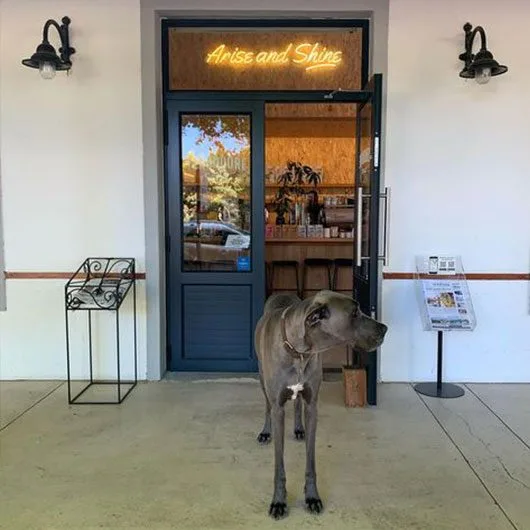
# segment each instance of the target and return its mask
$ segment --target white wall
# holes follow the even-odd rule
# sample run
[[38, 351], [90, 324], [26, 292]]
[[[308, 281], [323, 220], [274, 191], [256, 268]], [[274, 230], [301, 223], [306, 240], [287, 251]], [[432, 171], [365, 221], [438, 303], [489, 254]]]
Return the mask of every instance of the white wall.
[[[530, 14], [530, 4], [516, 0], [501, 3], [481, 0], [450, 0], [443, 2], [416, 0], [391, 0], [389, 23], [389, 66], [387, 92], [386, 183], [393, 188], [390, 271], [413, 271], [415, 254], [459, 253], [468, 272], [509, 272], [528, 273], [530, 269], [530, 125], [530, 102], [526, 88], [530, 82], [528, 63], [529, 44], [524, 39]], [[478, 381], [530, 381], [530, 327], [528, 282], [476, 281], [469, 283], [479, 325], [472, 334], [456, 332], [447, 337], [445, 377], [449, 380]], [[434, 333], [422, 332], [412, 281], [384, 281], [384, 316], [391, 330], [382, 352], [382, 380], [432, 379], [435, 373], [436, 339]], [[468, 21], [485, 26], [489, 48], [498, 61], [509, 66], [509, 72], [484, 86], [458, 78], [462, 64], [457, 57], [463, 49], [463, 24]]]
[[[145, 261], [142, 151], [140, 35], [139, 0], [78, 0], [4, 0], [1, 5], [0, 40], [0, 108], [2, 136], [0, 145], [5, 245], [5, 266], [7, 271], [73, 271], [86, 256], [131, 256], [138, 260], [137, 269], [143, 272]], [[7, 280], [7, 311], [0, 314], [0, 377], [5, 378], [30, 377], [65, 377], [64, 318], [62, 303], [63, 281], [37, 280]], [[42, 36], [43, 23], [49, 18], [59, 19], [65, 15], [71, 16], [71, 44], [79, 50], [73, 57], [73, 70], [70, 76], [60, 73], [51, 81], [42, 80], [37, 71], [21, 66], [20, 60], [33, 53]], [[145, 376], [145, 312], [143, 285], [140, 291], [140, 330], [141, 374]], [[58, 47], [58, 38], [52, 29], [49, 40]]]
[[[141, 374], [160, 375], [163, 346], [163, 260], [160, 252], [163, 203], [161, 192], [159, 56], [157, 25], [160, 14], [194, 13], [252, 14], [249, 1], [231, 0], [220, 7], [217, 1], [135, 0], [4, 0], [0, 5], [0, 155], [4, 202], [6, 265], [8, 271], [70, 271], [87, 255], [129, 255], [138, 258], [138, 270], [147, 269], [147, 291], [141, 291]], [[528, 45], [524, 40], [530, 8], [518, 0], [503, 3], [466, 0], [439, 2], [419, 0], [390, 0], [385, 153], [385, 182], [393, 190], [390, 272], [412, 272], [416, 253], [460, 252], [468, 272], [526, 272], [530, 271], [529, 134], [530, 101], [525, 95], [530, 76], [527, 66]], [[478, 323], [475, 333], [454, 333], [446, 339], [446, 379], [474, 381], [530, 381], [529, 282], [471, 282]], [[64, 343], [61, 280], [8, 280], [7, 285], [8, 311], [0, 314], [0, 377], [64, 377]], [[383, 315], [391, 330], [382, 351], [381, 374], [383, 380], [413, 380], [433, 378], [435, 365], [435, 336], [422, 331], [412, 282], [388, 280], [383, 283]], [[60, 75], [50, 83], [41, 80], [38, 74], [20, 66], [20, 60], [34, 51], [46, 18], [71, 15], [73, 45], [78, 48], [71, 77]], [[463, 37], [462, 26], [467, 20], [486, 27], [492, 52], [510, 67], [509, 73], [482, 87], [458, 78]], [[386, 72], [386, 1], [330, 0], [325, 9], [345, 17], [374, 8], [377, 38], [373, 70]], [[257, 1], [255, 15], [323, 15], [321, 2], [302, 0], [270, 0], [265, 13]], [[145, 328], [150, 321], [149, 354], [147, 363]]]

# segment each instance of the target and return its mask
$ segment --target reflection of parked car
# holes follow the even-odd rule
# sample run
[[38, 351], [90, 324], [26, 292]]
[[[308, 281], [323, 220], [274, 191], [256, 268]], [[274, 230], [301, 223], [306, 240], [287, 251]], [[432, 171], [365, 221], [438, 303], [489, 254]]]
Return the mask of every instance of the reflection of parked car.
[[184, 260], [210, 262], [221, 260], [227, 260], [235, 262], [238, 256], [247, 254], [246, 250], [250, 249], [251, 236], [249, 232], [239, 229], [233, 225], [217, 221], [204, 220], [199, 222], [198, 228], [196, 221], [191, 221], [183, 225], [184, 256]]

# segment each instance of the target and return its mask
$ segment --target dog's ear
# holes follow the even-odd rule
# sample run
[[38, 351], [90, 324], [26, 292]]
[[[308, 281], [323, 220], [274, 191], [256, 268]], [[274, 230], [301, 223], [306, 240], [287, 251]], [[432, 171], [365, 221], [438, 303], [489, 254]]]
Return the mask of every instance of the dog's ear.
[[307, 326], [312, 327], [316, 326], [320, 322], [325, 319], [329, 318], [330, 314], [329, 308], [327, 304], [318, 304], [318, 305], [311, 307], [306, 317], [305, 321]]

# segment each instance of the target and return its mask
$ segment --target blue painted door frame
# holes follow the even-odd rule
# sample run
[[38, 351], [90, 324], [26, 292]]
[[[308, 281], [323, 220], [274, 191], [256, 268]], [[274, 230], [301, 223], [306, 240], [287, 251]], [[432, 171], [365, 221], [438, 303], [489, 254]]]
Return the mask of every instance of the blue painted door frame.
[[[166, 175], [167, 279], [167, 320], [170, 370], [244, 372], [257, 370], [257, 361], [253, 345], [253, 331], [262, 311], [265, 299], [264, 210], [264, 103], [259, 101], [202, 100], [196, 101], [167, 100], [166, 104], [167, 114]], [[183, 114], [242, 114], [250, 116], [251, 178], [251, 266], [249, 271], [211, 272], [183, 271], [182, 220], [181, 130], [179, 117]]]

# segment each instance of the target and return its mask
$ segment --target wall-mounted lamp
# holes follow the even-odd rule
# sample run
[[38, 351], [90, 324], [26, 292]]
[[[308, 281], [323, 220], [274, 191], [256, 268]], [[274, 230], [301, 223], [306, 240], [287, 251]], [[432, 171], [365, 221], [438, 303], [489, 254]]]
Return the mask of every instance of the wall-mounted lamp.
[[[56, 71], [68, 71], [72, 65], [70, 57], [76, 50], [69, 45], [69, 32], [70, 18], [66, 16], [62, 18], [62, 25], [59, 25], [56, 21], [51, 19], [46, 22], [43, 29], [43, 38], [42, 42], [37, 48], [35, 53], [28, 59], [22, 60], [22, 64], [31, 68], [38, 68], [43, 79], [52, 79], [55, 75]], [[57, 30], [59, 34], [61, 42], [61, 47], [59, 48], [60, 58], [57, 54], [54, 47], [49, 43], [48, 34], [50, 26], [54, 26]]]
[[[489, 82], [490, 78], [507, 72], [508, 67], [500, 64], [494, 59], [492, 53], [487, 50], [486, 45], [486, 37], [484, 29], [479, 25], [473, 29], [471, 23], [466, 23], [463, 28], [465, 32], [465, 52], [459, 55], [459, 59], [465, 62], [464, 68], [459, 75], [463, 78], [474, 78], [478, 84], [484, 84]], [[479, 33], [481, 38], [481, 49], [475, 54], [472, 53], [473, 43], [477, 33]]]

